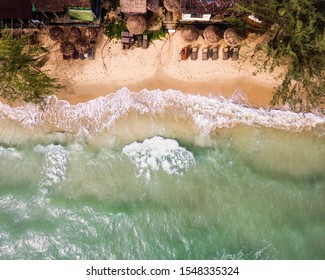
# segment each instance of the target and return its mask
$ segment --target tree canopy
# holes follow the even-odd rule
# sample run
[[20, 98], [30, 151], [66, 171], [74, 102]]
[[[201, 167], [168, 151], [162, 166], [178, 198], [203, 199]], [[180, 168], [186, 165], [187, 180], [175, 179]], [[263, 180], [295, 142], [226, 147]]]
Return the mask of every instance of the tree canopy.
[[21, 101], [39, 103], [43, 101], [45, 97], [52, 94], [57, 89], [61, 88], [56, 79], [49, 77], [45, 72], [40, 69], [37, 65], [43, 55], [47, 54], [47, 49], [39, 44], [32, 45], [28, 43], [29, 38], [26, 36], [22, 36], [19, 38], [14, 38], [7, 32], [3, 32], [2, 36], [0, 39], [0, 96], [6, 99], [9, 103], [17, 100]]
[[325, 5], [324, 0], [272, 0], [268, 1], [250, 0], [241, 0], [236, 8], [237, 13], [249, 15], [252, 14], [265, 23], [262, 27], [262, 30], [267, 32], [267, 41], [259, 47], [264, 50], [266, 54], [263, 66], [263, 70], [268, 70], [272, 72], [277, 66], [285, 66], [286, 70], [282, 83], [277, 89], [272, 100], [272, 105], [280, 103], [285, 104], [289, 104], [293, 110], [300, 111], [308, 111], [325, 104]]

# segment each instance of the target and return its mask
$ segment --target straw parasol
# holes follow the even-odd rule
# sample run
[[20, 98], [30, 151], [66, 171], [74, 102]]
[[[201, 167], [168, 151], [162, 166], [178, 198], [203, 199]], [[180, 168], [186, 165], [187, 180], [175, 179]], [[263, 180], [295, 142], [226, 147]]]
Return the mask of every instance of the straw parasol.
[[242, 32], [234, 28], [228, 28], [224, 33], [224, 39], [228, 45], [232, 46], [236, 46], [240, 44], [240, 43], [244, 38], [244, 36]]
[[133, 15], [129, 17], [127, 21], [127, 27], [129, 31], [130, 32], [136, 35], [139, 34], [143, 33], [146, 29], [147, 24], [145, 19], [143, 16], [139, 15]]
[[199, 36], [199, 29], [196, 27], [192, 25], [185, 25], [181, 31], [181, 34], [184, 40], [188, 42], [191, 42], [197, 40]]
[[97, 29], [92, 27], [88, 27], [85, 31], [85, 36], [89, 41], [93, 41], [96, 39], [98, 32], [97, 34]]
[[24, 35], [24, 31], [20, 29], [13, 29], [9, 32], [11, 32], [11, 37], [15, 39], [19, 39]]
[[75, 46], [76, 50], [80, 53], [84, 53], [88, 52], [89, 48], [89, 45], [87, 41], [83, 39], [80, 39], [76, 41]]
[[206, 27], [203, 33], [203, 36], [205, 40], [209, 43], [214, 44], [216, 43], [222, 38], [220, 29], [213, 25], [209, 25], [211, 26]]
[[60, 49], [61, 53], [68, 56], [72, 56], [74, 51], [74, 44], [72, 42], [66, 41], [62, 41], [60, 45]]
[[167, 10], [167, 11], [174, 12], [178, 11], [180, 8], [180, 1], [178, 0], [164, 0], [164, 5]]
[[49, 34], [50, 38], [54, 41], [57, 41], [62, 39], [64, 35], [64, 33], [63, 29], [57, 26], [56, 26], [49, 28]]
[[69, 31], [69, 39], [73, 40], [77, 40], [81, 38], [82, 34], [81, 30], [77, 27], [74, 26], [70, 28]]

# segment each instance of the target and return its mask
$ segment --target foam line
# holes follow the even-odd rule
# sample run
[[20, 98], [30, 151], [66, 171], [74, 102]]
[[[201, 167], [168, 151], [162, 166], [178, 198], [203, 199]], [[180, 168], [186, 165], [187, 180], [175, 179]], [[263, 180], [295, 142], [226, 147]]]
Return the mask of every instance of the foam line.
[[[207, 134], [217, 128], [231, 128], [239, 125], [258, 126], [298, 131], [315, 129], [317, 125], [325, 126], [325, 118], [312, 113], [305, 114], [279, 110], [256, 109], [241, 105], [220, 97], [209, 97], [187, 94], [174, 90], [165, 90], [167, 91], [156, 90], [152, 91], [144, 90], [138, 93], [130, 92], [127, 88], [123, 88], [115, 93], [86, 102], [75, 105], [71, 105], [66, 101], [62, 100], [58, 100], [56, 96], [49, 97], [47, 101], [48, 105], [44, 112], [36, 105], [26, 105], [14, 108], [4, 104], [0, 103], [0, 119], [6, 118], [20, 122], [24, 127], [44, 129], [44, 132], [61, 131], [76, 134], [93, 133], [103, 131], [110, 128], [120, 119], [126, 116], [131, 110], [141, 114], [147, 113], [152, 114], [161, 114], [173, 112], [176, 117], [191, 118], [196, 126], [202, 133]], [[325, 129], [320, 134], [325, 135]]]

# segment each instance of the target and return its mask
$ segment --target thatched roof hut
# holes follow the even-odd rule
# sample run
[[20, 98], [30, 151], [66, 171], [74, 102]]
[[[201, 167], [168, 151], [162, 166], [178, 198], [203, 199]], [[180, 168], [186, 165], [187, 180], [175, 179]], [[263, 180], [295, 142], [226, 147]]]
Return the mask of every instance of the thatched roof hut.
[[21, 29], [10, 29], [9, 31], [12, 38], [16, 39], [20, 39], [23, 35], [25, 35], [23, 30]]
[[54, 41], [57, 41], [62, 39], [64, 35], [64, 33], [63, 29], [57, 26], [56, 26], [49, 28], [49, 34], [50, 38]]
[[89, 41], [93, 41], [96, 40], [98, 33], [96, 28], [92, 27], [88, 27], [85, 31], [84, 36], [85, 34], [85, 36]]
[[140, 15], [132, 15], [134, 16], [130, 16], [127, 21], [127, 28], [129, 31], [130, 32], [136, 35], [139, 34], [143, 33], [146, 29], [147, 25], [146, 21], [144, 17]]
[[88, 52], [89, 48], [89, 45], [87, 41], [83, 39], [80, 39], [76, 41], [75, 46], [76, 50], [80, 53], [84, 53]]
[[74, 52], [74, 44], [72, 42], [68, 41], [62, 41], [60, 45], [60, 49], [61, 53], [68, 56], [72, 56]]
[[159, 13], [159, 0], [147, 0], [147, 9], [155, 13]]
[[221, 15], [230, 14], [231, 10], [231, 8], [240, 0], [226, 0], [228, 1], [222, 0], [180, 0], [180, 9], [181, 13], [188, 14], [208, 14], [217, 15], [215, 14]]
[[232, 46], [236, 46], [239, 45], [242, 40], [244, 40], [244, 34], [240, 30], [233, 28], [228, 28], [224, 33], [224, 39], [228, 45]]
[[209, 25], [211, 26], [206, 27], [203, 33], [203, 36], [205, 40], [209, 43], [214, 44], [218, 42], [222, 37], [222, 34], [220, 29], [213, 25]]
[[74, 40], [72, 41], [80, 39], [82, 35], [82, 30], [81, 32], [80, 28], [74, 26], [70, 28], [69, 31], [68, 35], [70, 40]]
[[147, 9], [147, 1], [145, 0], [120, 0], [120, 4], [121, 10], [123, 13], [132, 14], [145, 14]]
[[185, 25], [181, 31], [181, 34], [184, 40], [188, 42], [191, 42], [197, 40], [199, 36], [199, 29], [193, 25]]
[[164, 0], [164, 5], [165, 7], [168, 11], [173, 12], [179, 11], [180, 7], [180, 0]]

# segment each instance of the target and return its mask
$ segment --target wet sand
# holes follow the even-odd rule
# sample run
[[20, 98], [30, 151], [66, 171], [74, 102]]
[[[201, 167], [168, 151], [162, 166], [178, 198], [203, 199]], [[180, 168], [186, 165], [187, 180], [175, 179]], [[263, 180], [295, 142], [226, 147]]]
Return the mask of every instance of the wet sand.
[[258, 80], [248, 77], [241, 77], [222, 79], [212, 79], [205, 82], [189, 81], [173, 78], [162, 71], [157, 71], [152, 77], [144, 79], [140, 81], [127, 83], [114, 83], [108, 84], [102, 83], [90, 84], [84, 84], [73, 86], [67, 86], [62, 92], [57, 95], [59, 99], [67, 100], [70, 104], [75, 104], [88, 101], [107, 94], [114, 93], [121, 88], [126, 87], [133, 92], [138, 92], [144, 89], [150, 90], [154, 90], [158, 89], [162, 90], [166, 90], [170, 89], [179, 90], [185, 93], [192, 94], [197, 94], [207, 96], [222, 96], [226, 98], [231, 98], [238, 103], [245, 103], [253, 107], [268, 107], [272, 99], [274, 88], [270, 84], [264, 85]]

